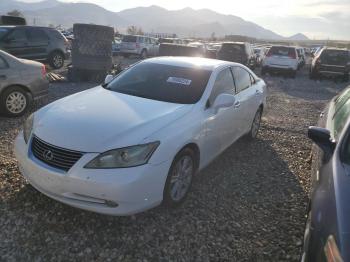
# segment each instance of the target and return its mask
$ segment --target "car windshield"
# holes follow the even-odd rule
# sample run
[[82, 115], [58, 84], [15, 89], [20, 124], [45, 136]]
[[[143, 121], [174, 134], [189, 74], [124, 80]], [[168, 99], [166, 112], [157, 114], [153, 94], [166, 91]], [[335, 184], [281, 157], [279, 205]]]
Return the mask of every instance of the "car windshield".
[[11, 29], [8, 28], [0, 27], [0, 39]]
[[123, 36], [122, 41], [123, 42], [135, 42], [137, 41], [137, 37], [132, 35], [125, 35], [127, 36]]
[[123, 72], [112, 81], [106, 88], [113, 91], [126, 94], [145, 98], [155, 100], [181, 104], [194, 104], [200, 99], [206, 87], [212, 71], [196, 68], [188, 68], [177, 66], [167, 65], [148, 62], [142, 62]]

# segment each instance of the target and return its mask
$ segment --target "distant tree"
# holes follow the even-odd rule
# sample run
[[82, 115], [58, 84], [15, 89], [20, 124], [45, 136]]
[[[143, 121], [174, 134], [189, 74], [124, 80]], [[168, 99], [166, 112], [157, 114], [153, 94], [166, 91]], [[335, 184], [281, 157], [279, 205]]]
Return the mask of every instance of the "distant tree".
[[139, 27], [132, 25], [133, 26], [129, 26], [127, 29], [127, 34], [134, 35], [138, 34], [139, 35], [143, 35], [144, 33], [141, 27], [137, 28]]
[[144, 33], [141, 27], [139, 27], [137, 31], [137, 35], [144, 35]]
[[20, 17], [24, 17], [22, 13], [20, 12], [22, 11], [20, 11], [16, 9], [14, 10], [10, 11], [6, 14], [10, 16]]

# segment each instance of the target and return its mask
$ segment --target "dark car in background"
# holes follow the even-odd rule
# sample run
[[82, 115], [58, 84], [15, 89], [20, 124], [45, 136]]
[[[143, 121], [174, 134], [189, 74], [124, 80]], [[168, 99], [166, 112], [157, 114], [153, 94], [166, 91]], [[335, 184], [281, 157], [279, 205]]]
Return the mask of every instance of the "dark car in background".
[[310, 68], [310, 75], [309, 75], [311, 79], [317, 79], [323, 76], [337, 76], [342, 77], [344, 81], [349, 81], [350, 65], [350, 53], [348, 49], [330, 48], [326, 47], [321, 50], [315, 54], [315, 56], [312, 61]]
[[250, 43], [242, 42], [224, 42], [221, 46], [217, 53], [217, 59], [234, 62], [240, 63], [244, 65], [253, 69], [256, 67], [256, 57], [254, 53], [253, 49]]
[[310, 198], [308, 209], [308, 215], [304, 237], [304, 245], [302, 261], [350, 261], [350, 121], [350, 86], [339, 95], [332, 99], [330, 103], [320, 117], [318, 127], [309, 127], [308, 135], [317, 146], [313, 146], [312, 159], [312, 166]]
[[55, 29], [46, 27], [26, 26], [0, 26], [0, 49], [1, 49], [19, 58], [21, 58], [48, 62], [50, 66], [56, 69], [61, 68], [64, 64], [64, 60], [68, 58], [70, 54], [68, 41], [60, 32]]

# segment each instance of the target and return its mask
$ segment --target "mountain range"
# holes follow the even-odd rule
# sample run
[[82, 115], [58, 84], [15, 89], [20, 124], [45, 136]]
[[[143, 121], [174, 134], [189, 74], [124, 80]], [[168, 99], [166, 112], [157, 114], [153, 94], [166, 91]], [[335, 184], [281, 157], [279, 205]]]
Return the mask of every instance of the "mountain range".
[[4, 13], [16, 9], [22, 12], [27, 20], [28, 24], [32, 24], [48, 26], [50, 24], [69, 28], [75, 23], [92, 23], [112, 26], [118, 28], [118, 30], [123, 31], [130, 25], [141, 27], [144, 32], [170, 33], [174, 33], [182, 37], [210, 37], [213, 33], [217, 36], [234, 35], [242, 35], [262, 39], [271, 39], [280, 40], [284, 39], [297, 40], [307, 40], [306, 36], [302, 34], [297, 34], [291, 37], [287, 38], [262, 27], [257, 24], [245, 20], [237, 16], [221, 14], [208, 9], [203, 9], [195, 10], [191, 8], [186, 8], [179, 10], [168, 10], [158, 6], [138, 7], [117, 12], [109, 11], [97, 5], [89, 3], [65, 3], [54, 0], [45, 0], [41, 2], [31, 3], [27, 3], [14, 0], [0, 0], [0, 12]]

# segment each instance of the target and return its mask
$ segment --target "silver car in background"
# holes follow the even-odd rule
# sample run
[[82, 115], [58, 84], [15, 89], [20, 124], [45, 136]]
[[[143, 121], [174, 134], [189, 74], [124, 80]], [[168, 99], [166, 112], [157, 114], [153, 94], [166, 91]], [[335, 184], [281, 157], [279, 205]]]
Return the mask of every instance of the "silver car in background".
[[131, 55], [136, 55], [141, 57], [142, 58], [146, 58], [150, 56], [158, 56], [159, 52], [159, 43], [158, 39], [151, 37], [139, 35], [123, 35], [120, 47], [120, 52], [123, 56], [127, 57]]
[[0, 113], [9, 116], [20, 116], [24, 114], [34, 99], [38, 99], [48, 94], [49, 82], [46, 76], [46, 67], [41, 63], [23, 59], [19, 59], [1, 50], [0, 51]]

